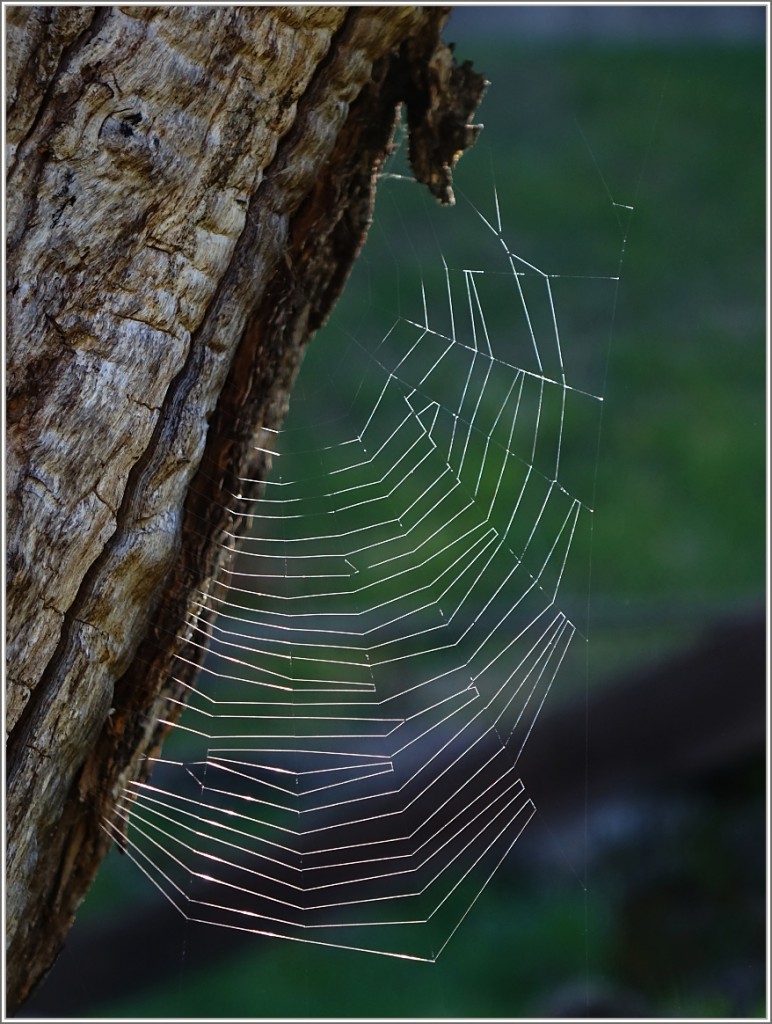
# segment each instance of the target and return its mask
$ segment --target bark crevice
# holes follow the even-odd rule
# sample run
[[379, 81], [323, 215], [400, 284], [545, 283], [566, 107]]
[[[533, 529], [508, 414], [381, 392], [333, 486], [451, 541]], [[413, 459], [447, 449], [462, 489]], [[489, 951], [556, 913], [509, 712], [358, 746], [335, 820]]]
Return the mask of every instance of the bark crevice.
[[[208, 586], [221, 556], [218, 540], [224, 527], [240, 532], [239, 477], [263, 480], [270, 463], [252, 447], [263, 427], [279, 427], [305, 346], [329, 313], [369, 227], [376, 172], [388, 151], [397, 109], [406, 100], [411, 62], [448, 61], [439, 37], [446, 8], [254, 8], [212, 14], [203, 25], [193, 8], [132, 9], [132, 18], [110, 7], [98, 12], [58, 61], [76, 83], [108, 71], [75, 67], [86, 45], [97, 40], [101, 54], [119, 53], [126, 96], [143, 94], [143, 47], [178, 45], [183, 54], [200, 52], [201, 71], [216, 78], [210, 95], [196, 83], [179, 110], [153, 106], [154, 118], [119, 123], [105, 144], [105, 101], [72, 86], [73, 104], [93, 103], [75, 140], [92, 139], [93, 153], [82, 157], [67, 134], [42, 152], [34, 189], [41, 219], [54, 209], [40, 265], [61, 249], [64, 284], [40, 296], [38, 319], [30, 322], [24, 265], [9, 274], [12, 373], [12, 454], [21, 497], [9, 511], [24, 537], [34, 473], [59, 518], [77, 538], [80, 518], [90, 514], [89, 494], [105, 506], [104, 524], [91, 524], [87, 564], [60, 594], [53, 588], [48, 613], [63, 615], [55, 644], [48, 620], [24, 619], [31, 598], [26, 576], [46, 595], [34, 546], [10, 546], [19, 581], [15, 591], [18, 651], [35, 654], [36, 635], [48, 640], [14, 677], [15, 707], [26, 699], [8, 746], [9, 1006], [18, 1005], [50, 964], [112, 838], [121, 839], [114, 806], [129, 781], [144, 777], [166, 729], [158, 721], [169, 697], [182, 697], [197, 668], [190, 663], [169, 680], [177, 636], [184, 633], [190, 601]], [[124, 466], [108, 464], [116, 478], [96, 476], [81, 503], [69, 511], [53, 472], [35, 470], [36, 437], [100, 426], [99, 373], [126, 358], [129, 376], [114, 434], [119, 451], [132, 447]], [[82, 195], [91, 174], [105, 203], [134, 180], [137, 200], [112, 209], [111, 240], [104, 254], [80, 256], [93, 240], [78, 233], [79, 206], [64, 194]], [[195, 127], [202, 142], [190, 142], [188, 179], [179, 169], [171, 143], [180, 124]], [[458, 153], [435, 147], [424, 171], [441, 182], [448, 202], [449, 170]], [[443, 85], [414, 122], [415, 132], [435, 132], [430, 110], [440, 102], [462, 111], [467, 103], [441, 99]], [[41, 132], [57, 102], [56, 73], [26, 146]], [[31, 221], [17, 202], [17, 234], [32, 259]], [[72, 461], [75, 480], [88, 447], [80, 441], [57, 456]], [[96, 399], [93, 414], [66, 404], [72, 394]], [[21, 342], [42, 324], [47, 333], [30, 354]], [[236, 62], [221, 69], [206, 65], [213, 52]], [[214, 136], [223, 153], [218, 159], [199, 147]], [[148, 175], [144, 152], [164, 171]], [[244, 81], [244, 102], [234, 95], [234, 80]], [[70, 293], [77, 281], [84, 295], [79, 306]], [[177, 221], [168, 195], [187, 212]], [[88, 261], [97, 258], [97, 273], [91, 284]], [[29, 358], [39, 360], [33, 388]], [[63, 564], [55, 585], [74, 569]], [[136, 366], [137, 345], [149, 355]]]
[[8, 245], [13, 246], [21, 236], [35, 211], [35, 202], [40, 178], [48, 153], [46, 138], [56, 127], [57, 123], [65, 118], [65, 113], [76, 105], [83, 89], [94, 80], [96, 69], [90, 69], [89, 75], [77, 76], [70, 88], [56, 94], [74, 61], [97, 35], [112, 14], [110, 7], [93, 8], [93, 15], [89, 24], [82, 28], [78, 35], [62, 49], [57, 66], [41, 98], [38, 109], [29, 127], [16, 146], [12, 160], [6, 171], [7, 190], [19, 190], [15, 180], [18, 171], [24, 170], [23, 193], [27, 198], [24, 204], [25, 215], [17, 219], [13, 232], [8, 235]]

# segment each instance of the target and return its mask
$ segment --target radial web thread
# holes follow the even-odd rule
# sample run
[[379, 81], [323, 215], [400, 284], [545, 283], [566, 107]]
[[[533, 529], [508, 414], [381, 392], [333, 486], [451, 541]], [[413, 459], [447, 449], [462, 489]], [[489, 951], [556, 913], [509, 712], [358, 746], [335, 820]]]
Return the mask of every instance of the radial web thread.
[[[249, 503], [250, 533], [191, 617], [179, 657], [184, 660], [209, 637], [200, 617], [207, 608], [217, 611], [209, 653], [167, 754], [158, 760], [149, 781], [129, 786], [115, 825], [126, 831], [128, 853], [182, 913], [192, 920], [295, 940], [428, 960], [439, 955], [535, 812], [518, 772], [518, 760], [576, 630], [557, 600], [576, 528], [590, 513], [570, 451], [575, 424], [597, 423], [601, 400], [578, 370], [574, 380], [563, 358], [573, 339], [563, 336], [561, 300], [569, 301], [578, 279], [547, 274], [508, 247], [495, 201], [489, 217], [467, 203], [464, 231], [480, 236], [478, 269], [457, 268], [443, 255], [426, 257], [433, 240], [424, 237], [409, 258], [431, 268], [394, 300], [400, 311], [382, 319], [367, 249], [347, 291], [367, 314], [351, 331], [329, 329], [309, 346], [284, 430], [263, 432], [258, 444], [272, 452], [272, 470], [262, 496]], [[616, 278], [588, 275], [580, 290], [598, 283], [608, 292]]]

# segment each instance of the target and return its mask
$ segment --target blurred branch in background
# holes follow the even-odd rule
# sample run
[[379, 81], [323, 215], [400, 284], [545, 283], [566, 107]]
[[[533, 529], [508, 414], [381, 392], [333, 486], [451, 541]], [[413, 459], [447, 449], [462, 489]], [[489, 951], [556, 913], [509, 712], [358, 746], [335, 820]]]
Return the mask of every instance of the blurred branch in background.
[[[549, 884], [555, 869], [553, 854], [558, 845], [563, 856], [583, 846], [586, 790], [590, 864], [614, 857], [641, 864], [642, 831], [646, 832], [645, 846], [662, 849], [670, 871], [684, 871], [673, 851], [667, 852], [668, 833], [673, 833], [673, 803], [689, 794], [711, 795], [719, 833], [728, 807], [739, 806], [747, 795], [747, 770], [763, 760], [765, 743], [764, 701], [765, 622], [762, 611], [743, 619], [719, 623], [693, 649], [609, 684], [585, 702], [565, 704], [544, 715], [520, 762], [542, 820], [549, 822], [549, 838], [536, 825], [520, 840], [508, 874], [526, 869], [541, 887]], [[22, 1016], [72, 1016], [97, 1014], [106, 1003], [136, 994], [138, 987], [150, 992], [168, 979], [168, 949], [184, 947], [186, 972], [247, 952], [257, 960], [270, 942], [241, 932], [192, 925], [164, 904], [156, 908], [106, 916], [76, 934], [39, 994], [26, 1004]], [[594, 1009], [623, 1012], [629, 993], [637, 993], [631, 1009], [646, 1007], [646, 972], [639, 963], [642, 925], [635, 919], [645, 912], [647, 929], [661, 949], [660, 959], [682, 955], [672, 944], [680, 937], [669, 934], [669, 904], [641, 906], [641, 872], [624, 872], [618, 903], [619, 981], [626, 987], [627, 997], [612, 991]], [[700, 892], [689, 894], [691, 919], [697, 922], [715, 910], [716, 878]], [[571, 1017], [580, 1009], [570, 989], [545, 995], [544, 1012]], [[731, 858], [741, 865], [760, 838], [745, 829], [728, 836]], [[83, 992], [73, 988], [69, 967], [72, 962], [88, 965], [89, 973]], [[759, 943], [758, 954], [763, 953], [763, 906], [758, 892], [755, 933], [742, 938]], [[754, 887], [753, 873], [734, 874], [733, 884], [739, 895]], [[740, 992], [733, 1012], [751, 1012]], [[588, 780], [584, 771], [589, 736]]]

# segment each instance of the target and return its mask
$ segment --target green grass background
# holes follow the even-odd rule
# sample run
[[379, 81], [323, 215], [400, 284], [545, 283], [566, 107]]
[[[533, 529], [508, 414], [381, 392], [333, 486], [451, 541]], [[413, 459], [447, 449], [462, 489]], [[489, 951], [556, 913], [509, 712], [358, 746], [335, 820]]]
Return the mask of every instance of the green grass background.
[[[764, 52], [759, 46], [521, 45], [510, 38], [457, 46], [492, 81], [478, 118], [487, 125], [477, 149], [462, 160], [457, 178], [465, 193], [489, 197], [494, 175], [508, 236], [515, 250], [547, 268], [601, 266], [612, 273], [626, 233], [621, 282], [612, 323], [610, 303], [584, 330], [600, 340], [604, 357], [591, 370], [598, 380], [605, 376], [605, 403], [597, 466], [595, 448], [586, 454], [596, 508], [590, 553], [592, 558], [590, 686], [622, 678], [626, 669], [688, 644], [711, 620], [760, 604], [764, 593], [765, 334], [764, 329]], [[567, 868], [545, 877], [504, 869], [484, 893], [437, 965], [419, 965], [280, 942], [246, 942], [240, 955], [205, 970], [187, 970], [184, 949], [169, 948], [168, 985], [144, 990], [142, 977], [133, 978], [135, 993], [93, 1010], [97, 1016], [331, 1017], [526, 1016], [541, 1012], [553, 992], [568, 984], [625, 983], [615, 952], [614, 907], [619, 877], [595, 874], [586, 898], [576, 873], [583, 869], [566, 851]], [[719, 1015], [732, 1008], [697, 972], [675, 965], [644, 994], [658, 1015]], [[154, 896], [125, 859], [111, 854], [75, 928], [88, 928]], [[377, 224], [390, 238], [400, 238], [399, 214], [387, 202], [378, 208]], [[636, 207], [621, 232], [609, 199]], [[87, 992], [89, 964], [68, 965]], [[370, 271], [371, 279], [392, 280], [394, 265]], [[374, 305], [394, 301], [375, 292]], [[554, 696], [571, 692], [570, 678]]]

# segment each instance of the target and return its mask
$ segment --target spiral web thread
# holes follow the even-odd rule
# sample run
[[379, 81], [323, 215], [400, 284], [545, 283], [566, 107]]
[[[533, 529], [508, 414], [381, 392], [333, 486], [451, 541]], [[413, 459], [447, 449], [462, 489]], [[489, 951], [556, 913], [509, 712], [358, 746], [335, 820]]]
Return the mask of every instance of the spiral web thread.
[[[454, 270], [441, 251], [428, 274], [393, 301], [407, 310], [384, 319], [376, 309], [367, 248], [346, 293], [366, 313], [351, 332], [328, 330], [308, 350], [284, 430], [264, 433], [259, 444], [271, 453], [273, 468], [262, 497], [250, 502], [250, 535], [190, 618], [181, 660], [209, 636], [198, 618], [206, 606], [218, 611], [205, 664], [164, 758], [158, 758], [149, 781], [129, 786], [114, 826], [125, 830], [129, 855], [187, 918], [269, 936], [424, 960], [436, 960], [536, 811], [518, 774], [518, 760], [576, 630], [557, 600], [576, 527], [591, 511], [579, 495], [592, 481], [572, 480], [571, 425], [597, 424], [601, 397], [567, 373], [561, 299], [576, 280], [546, 273], [508, 247], [496, 197], [490, 218], [467, 204], [463, 243], [479, 238], [480, 267]], [[583, 291], [592, 283], [613, 289], [616, 278], [590, 275], [578, 281]]]

